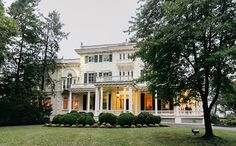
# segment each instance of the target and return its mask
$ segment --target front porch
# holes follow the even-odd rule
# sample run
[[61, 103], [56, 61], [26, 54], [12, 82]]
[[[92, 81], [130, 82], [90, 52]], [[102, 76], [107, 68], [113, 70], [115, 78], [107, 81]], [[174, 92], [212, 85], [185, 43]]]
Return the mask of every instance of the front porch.
[[[200, 107], [200, 104], [196, 102], [191, 106], [190, 110], [184, 110], [183, 105], [174, 107], [173, 105], [173, 101], [168, 102], [159, 100], [155, 98], [148, 92], [137, 87], [132, 85], [132, 82], [126, 81], [122, 82], [98, 82], [94, 84], [89, 84], [71, 85], [68, 94], [68, 108], [63, 110], [66, 112], [70, 112], [73, 110], [80, 112], [93, 112], [96, 118], [102, 112], [112, 113], [116, 115], [126, 112], [130, 112], [137, 116], [141, 112], [148, 112], [162, 117], [162, 123], [194, 123], [203, 124], [203, 113]], [[74, 102], [77, 98], [78, 103]]]

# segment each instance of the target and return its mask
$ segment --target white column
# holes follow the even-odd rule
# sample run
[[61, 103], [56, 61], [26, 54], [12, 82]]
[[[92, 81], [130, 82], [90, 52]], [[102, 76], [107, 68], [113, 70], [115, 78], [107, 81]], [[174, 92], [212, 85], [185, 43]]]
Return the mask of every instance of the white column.
[[107, 112], [109, 108], [109, 92], [107, 92], [107, 96], [106, 103], [107, 101], [106, 107]]
[[91, 111], [90, 110], [90, 92], [88, 92], [87, 97], [87, 112]]
[[178, 99], [179, 100], [177, 96], [176, 101], [177, 103], [178, 101], [176, 108], [176, 115], [179, 116], [180, 112], [179, 103]]
[[137, 112], [138, 104], [137, 106], [138, 100], [138, 91], [136, 91], [135, 96], [135, 114], [137, 114]]
[[67, 78], [65, 78], [65, 90], [68, 89], [67, 86]]
[[132, 112], [132, 87], [129, 87], [129, 112]]
[[72, 93], [73, 92], [69, 91], [69, 95], [68, 106], [68, 113], [72, 112], [71, 111], [71, 105], [72, 97]]
[[158, 100], [156, 96], [155, 98], [155, 115], [159, 114], [158, 113]]
[[99, 91], [98, 87], [96, 87], [95, 92], [95, 114], [94, 112], [95, 116], [98, 116], [99, 102]]
[[100, 113], [102, 113], [103, 109], [103, 87], [101, 87], [100, 90], [101, 94], [100, 92]]
[[124, 102], [123, 104], [124, 108], [123, 106], [124, 110], [123, 108], [125, 114], [126, 110], [126, 87], [124, 85], [124, 96], [123, 94], [124, 100], [123, 98]]

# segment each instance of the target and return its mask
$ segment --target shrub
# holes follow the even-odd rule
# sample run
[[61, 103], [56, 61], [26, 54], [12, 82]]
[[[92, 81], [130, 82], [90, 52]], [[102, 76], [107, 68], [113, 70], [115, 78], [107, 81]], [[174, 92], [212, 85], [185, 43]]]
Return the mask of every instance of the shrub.
[[93, 119], [94, 115], [93, 112], [88, 112], [88, 113]]
[[117, 124], [122, 126], [126, 125], [130, 125], [129, 126], [135, 123], [134, 120], [135, 122], [135, 116], [131, 113], [124, 113], [120, 114], [117, 118]]
[[226, 121], [225, 119], [225, 124], [228, 126], [236, 126], [236, 120], [228, 119]]
[[141, 112], [137, 117], [135, 121], [137, 125], [138, 124], [153, 124], [154, 122], [154, 116], [151, 114], [147, 112]]
[[91, 125], [95, 123], [95, 120], [91, 117], [92, 116], [86, 113], [81, 113], [77, 119], [76, 123], [79, 124], [83, 124], [84, 125], [88, 124]]
[[76, 124], [77, 117], [73, 114], [67, 113], [69, 114], [65, 114], [62, 119], [62, 123], [65, 124], [71, 125]]
[[159, 116], [153, 116], [154, 120], [153, 118], [154, 124], [160, 124], [161, 120], [161, 117]]
[[54, 116], [53, 120], [52, 121], [53, 124], [62, 124], [62, 121], [63, 115], [59, 115], [61, 114]]
[[210, 121], [211, 119], [211, 123], [215, 124], [219, 124], [220, 123], [220, 119], [218, 115], [214, 114], [211, 114]]
[[108, 123], [112, 125], [116, 124], [116, 122], [117, 116], [111, 113], [101, 113], [99, 116], [99, 121], [101, 124], [105, 122], [106, 123]]

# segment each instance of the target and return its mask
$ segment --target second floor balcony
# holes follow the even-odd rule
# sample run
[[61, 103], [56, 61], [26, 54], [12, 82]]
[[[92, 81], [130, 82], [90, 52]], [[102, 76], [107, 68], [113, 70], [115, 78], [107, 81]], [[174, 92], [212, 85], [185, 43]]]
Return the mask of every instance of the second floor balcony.
[[132, 82], [133, 81], [133, 77], [131, 76], [108, 76], [106, 77], [97, 77], [96, 79], [96, 83], [111, 82]]

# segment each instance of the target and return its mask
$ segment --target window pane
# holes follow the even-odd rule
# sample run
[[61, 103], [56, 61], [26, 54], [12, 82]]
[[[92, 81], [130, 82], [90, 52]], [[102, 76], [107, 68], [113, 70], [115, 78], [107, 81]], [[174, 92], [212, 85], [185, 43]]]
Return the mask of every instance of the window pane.
[[63, 102], [63, 109], [68, 109], [68, 97], [64, 97]]

